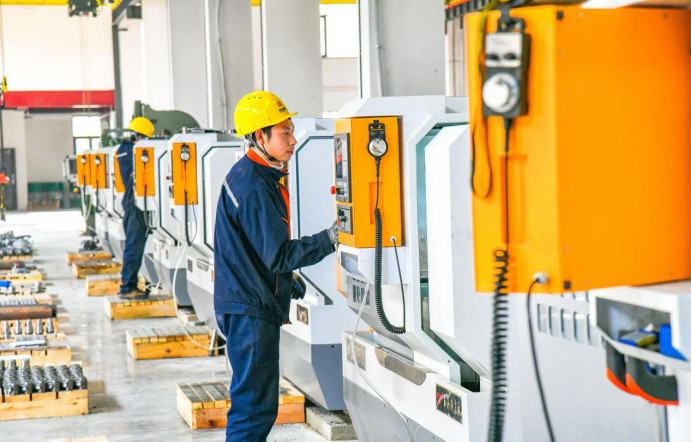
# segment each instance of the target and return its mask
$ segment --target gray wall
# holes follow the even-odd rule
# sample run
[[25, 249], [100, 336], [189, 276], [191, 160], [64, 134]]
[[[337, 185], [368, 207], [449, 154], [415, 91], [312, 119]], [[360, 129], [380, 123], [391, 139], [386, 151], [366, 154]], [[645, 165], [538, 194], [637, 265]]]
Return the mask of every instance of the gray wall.
[[[15, 148], [17, 194], [18, 210], [26, 210], [28, 205], [27, 164], [26, 131], [24, 115], [24, 111], [4, 110], [2, 112], [4, 141], [5, 148]], [[40, 161], [40, 155], [31, 155], [31, 163]]]
[[62, 159], [73, 152], [73, 145], [71, 121], [73, 115], [33, 115], [24, 120], [26, 133], [26, 147], [29, 160], [26, 173], [28, 182], [55, 182], [63, 180], [62, 171]]

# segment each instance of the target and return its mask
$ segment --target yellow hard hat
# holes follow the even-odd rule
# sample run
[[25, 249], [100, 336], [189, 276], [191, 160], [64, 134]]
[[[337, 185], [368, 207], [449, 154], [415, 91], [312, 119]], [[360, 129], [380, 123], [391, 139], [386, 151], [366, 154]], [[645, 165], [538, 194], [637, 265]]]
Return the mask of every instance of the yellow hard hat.
[[238, 137], [253, 133], [257, 130], [280, 123], [288, 119], [297, 114], [289, 112], [282, 100], [272, 93], [265, 91], [255, 91], [243, 97], [236, 106], [234, 114], [234, 120]]
[[128, 129], [143, 135], [149, 138], [153, 137], [154, 131], [154, 126], [152, 122], [148, 118], [142, 117], [135, 117], [131, 122]]

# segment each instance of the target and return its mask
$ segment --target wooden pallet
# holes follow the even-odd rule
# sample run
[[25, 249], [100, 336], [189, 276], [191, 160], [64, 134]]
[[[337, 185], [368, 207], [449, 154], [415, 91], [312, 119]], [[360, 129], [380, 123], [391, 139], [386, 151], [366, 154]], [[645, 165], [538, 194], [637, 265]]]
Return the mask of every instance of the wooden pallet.
[[[174, 327], [143, 328], [126, 331], [126, 337], [128, 353], [134, 360], [189, 357], [200, 357], [209, 356], [209, 350], [212, 332], [210, 328], [205, 326], [196, 327], [184, 326], [188, 333], [199, 345], [195, 344], [184, 332], [181, 326]], [[214, 350], [213, 354], [218, 356], [218, 351]]]
[[25, 355], [29, 356], [31, 365], [56, 364], [70, 364], [72, 359], [71, 347], [63, 334], [59, 334], [55, 337], [48, 336], [46, 339], [46, 346], [42, 347], [36, 347], [29, 349], [14, 349], [0, 350], [0, 356], [11, 356], [16, 355], [20, 356]]
[[110, 296], [105, 299], [104, 307], [107, 317], [112, 320], [123, 319], [158, 318], [161, 317], [176, 317], [173, 298], [168, 294], [155, 295], [151, 294], [147, 300], [123, 300], [116, 296]]
[[[192, 429], [222, 428], [226, 426], [227, 413], [231, 405], [228, 388], [230, 383], [226, 382], [214, 382], [177, 385], [177, 408], [182, 417]], [[305, 423], [305, 397], [289, 382], [281, 377], [279, 384], [279, 410], [275, 424], [298, 423]]]
[[30, 270], [26, 273], [19, 273], [15, 274], [7, 271], [3, 272], [0, 272], [0, 280], [12, 281], [13, 285], [17, 285], [32, 284], [37, 281], [43, 281], [43, 276], [41, 272], [37, 270]]
[[[59, 332], [59, 322], [58, 318], [52, 318], [54, 332], [49, 335], [46, 331], [46, 326], [45, 328], [46, 319], [40, 319], [43, 321], [44, 325], [43, 335], [48, 336], [52, 336], [56, 337]], [[26, 328], [26, 323], [27, 319], [20, 319], [20, 321], [22, 332], [24, 332]], [[10, 320], [10, 328], [11, 336], [14, 337], [14, 324], [15, 320]], [[34, 333], [36, 333], [36, 323], [37, 319], [32, 319], [34, 329]], [[2, 336], [3, 332], [2, 328], [0, 328], [0, 336]], [[6, 342], [6, 339], [0, 340], [0, 341], [1, 342]], [[0, 325], [2, 325], [2, 321], [0, 321]]]
[[89, 275], [112, 275], [121, 273], [122, 265], [119, 261], [109, 260], [107, 261], [94, 261], [76, 262], [72, 264], [73, 274], [76, 278], [82, 279]]
[[121, 274], [94, 275], [87, 275], [85, 279], [86, 279], [87, 292], [88, 296], [93, 296], [116, 295], [119, 291], [121, 284]]
[[66, 255], [66, 263], [70, 265], [76, 262], [101, 261], [108, 260], [112, 260], [113, 256], [110, 252], [102, 251], [96, 251], [68, 253]]
[[33, 260], [33, 255], [19, 255], [15, 256], [1, 256], [0, 261], [14, 263], [12, 262], [21, 261], [29, 261]]

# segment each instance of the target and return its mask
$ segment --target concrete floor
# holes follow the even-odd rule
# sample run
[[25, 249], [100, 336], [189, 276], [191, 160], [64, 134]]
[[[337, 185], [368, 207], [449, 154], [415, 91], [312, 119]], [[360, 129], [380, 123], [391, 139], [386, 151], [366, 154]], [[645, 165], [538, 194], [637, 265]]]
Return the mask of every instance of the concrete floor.
[[[10, 213], [5, 223], [0, 223], [0, 233], [11, 230], [18, 234], [31, 234], [34, 240], [34, 257], [48, 284], [48, 292], [56, 297], [59, 307], [60, 331], [65, 332], [72, 347], [73, 360], [83, 362], [85, 375], [88, 379], [90, 414], [85, 416], [24, 420], [0, 422], [0, 439], [11, 441], [41, 441], [63, 438], [80, 438], [104, 436], [108, 441], [162, 441], [224, 440], [224, 430], [191, 430], [176, 410], [176, 384], [227, 379], [225, 356], [213, 357], [133, 361], [126, 351], [125, 331], [132, 328], [152, 326], [175, 326], [178, 320], [174, 318], [111, 321], [105, 316], [102, 297], [87, 297], [84, 280], [76, 280], [65, 262], [65, 252], [77, 250], [83, 238], [78, 235], [84, 228], [82, 217], [78, 211]], [[326, 440], [304, 423], [274, 426], [269, 436], [268, 441], [322, 441]]]

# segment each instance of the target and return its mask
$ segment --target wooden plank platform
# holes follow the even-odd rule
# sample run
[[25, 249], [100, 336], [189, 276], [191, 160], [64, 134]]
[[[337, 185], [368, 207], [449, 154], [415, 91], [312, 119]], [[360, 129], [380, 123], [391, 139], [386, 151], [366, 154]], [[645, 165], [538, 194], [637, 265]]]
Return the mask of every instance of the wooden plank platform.
[[0, 261], [4, 262], [8, 262], [12, 263], [18, 261], [29, 261], [33, 260], [33, 255], [18, 255], [14, 256], [1, 256]]
[[[184, 384], [177, 384], [177, 408], [182, 417], [192, 429], [222, 428], [226, 426], [227, 413], [231, 405], [228, 388], [229, 382], [216, 382]], [[279, 410], [275, 424], [298, 423], [305, 423], [305, 397], [288, 381], [281, 378], [279, 384]]]
[[76, 262], [72, 264], [73, 275], [77, 278], [82, 279], [89, 275], [104, 275], [102, 274], [112, 275], [121, 273], [122, 265], [120, 262], [112, 260], [108, 260], [106, 261], [94, 261]]
[[173, 298], [168, 294], [155, 295], [151, 294], [147, 300], [123, 300], [116, 296], [110, 296], [105, 299], [104, 307], [107, 317], [112, 320], [123, 319], [158, 318], [159, 317], [175, 317], [175, 307]]
[[94, 275], [86, 275], [87, 296], [93, 296], [116, 295], [119, 291], [121, 284], [121, 273], [116, 274]]
[[66, 253], [66, 263], [70, 265], [76, 262], [99, 261], [108, 260], [112, 260], [114, 256], [110, 253], [102, 250], [98, 251], [80, 252]]
[[[88, 399], [88, 389], [79, 389], [79, 390], [36, 393], [17, 395], [8, 395], [4, 394], [0, 395], [0, 421], [53, 417], [58, 417], [80, 415], [84, 415], [89, 413]], [[34, 364], [32, 360], [31, 366], [48, 365], [52, 364]]]
[[[126, 337], [128, 353], [134, 360], [189, 357], [202, 357], [209, 356], [209, 350], [212, 332], [210, 328], [205, 326], [194, 327], [190, 326], [184, 326], [188, 333], [199, 345], [195, 344], [184, 332], [182, 326], [175, 327], [145, 328], [130, 330], [126, 331]], [[214, 350], [213, 354], [218, 356], [218, 351]]]
[[0, 356], [29, 355], [31, 365], [57, 364], [70, 364], [72, 360], [71, 348], [64, 334], [60, 334], [56, 337], [46, 337], [46, 346], [29, 348], [11, 349], [6, 349], [0, 350]]
[[41, 272], [37, 270], [30, 270], [25, 273], [11, 273], [7, 271], [0, 272], [0, 280], [12, 281], [13, 285], [19, 285], [32, 284], [37, 281], [43, 281], [43, 276]]

